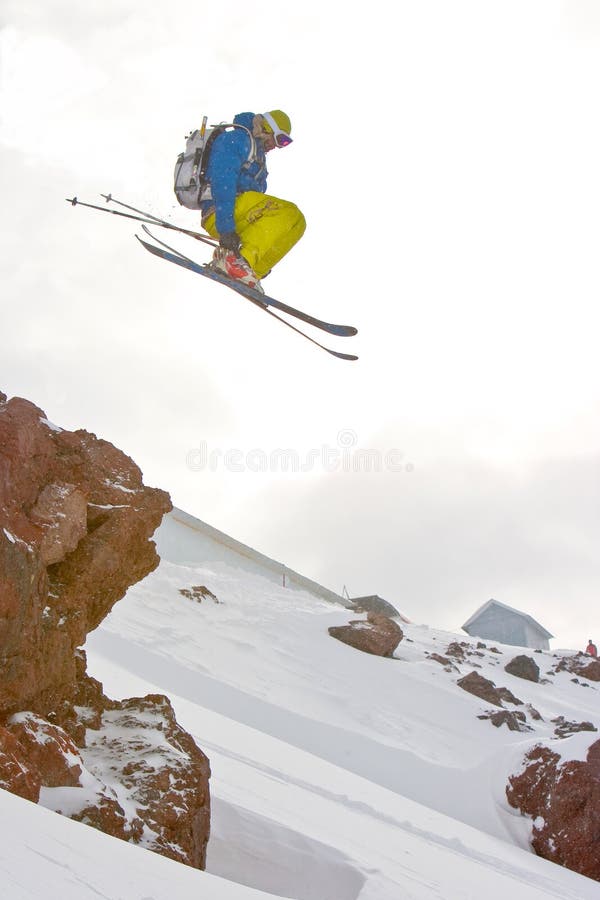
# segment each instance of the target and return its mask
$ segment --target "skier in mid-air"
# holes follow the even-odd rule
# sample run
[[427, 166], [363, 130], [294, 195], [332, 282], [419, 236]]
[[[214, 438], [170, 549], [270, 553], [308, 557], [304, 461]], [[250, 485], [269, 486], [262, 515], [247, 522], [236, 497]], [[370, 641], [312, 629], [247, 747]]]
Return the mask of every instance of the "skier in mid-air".
[[[283, 148], [292, 143], [290, 118], [282, 110], [260, 113], [247, 112], [236, 115], [233, 122], [207, 126], [208, 116], [203, 117], [201, 128], [193, 130], [186, 138], [185, 150], [176, 158], [173, 187], [178, 202], [187, 209], [200, 212], [202, 226], [210, 237], [182, 227], [106, 194], [102, 194], [107, 203], [112, 202], [129, 211], [109, 209], [81, 201], [75, 196], [67, 200], [72, 206], [79, 205], [139, 221], [152, 243], [136, 235], [142, 246], [153, 255], [227, 286], [326, 352], [340, 359], [357, 360], [358, 356], [326, 347], [278, 313], [300, 320], [320, 330], [343, 337], [351, 337], [357, 333], [356, 326], [331, 323], [265, 294], [260, 282], [302, 237], [306, 227], [304, 216], [295, 204], [267, 194], [266, 154], [276, 147]], [[212, 262], [200, 264], [155, 236], [147, 226], [154, 225], [191, 236], [214, 247]]]
[[267, 182], [266, 154], [275, 147], [282, 148], [292, 143], [290, 119], [282, 110], [275, 110], [261, 114], [247, 112], [236, 115], [232, 123], [241, 127], [221, 132], [212, 143], [206, 171], [206, 186], [199, 197], [203, 229], [219, 241], [210, 266], [228, 276], [262, 292], [260, 281], [302, 237], [306, 224], [304, 216], [295, 204], [266, 194]]

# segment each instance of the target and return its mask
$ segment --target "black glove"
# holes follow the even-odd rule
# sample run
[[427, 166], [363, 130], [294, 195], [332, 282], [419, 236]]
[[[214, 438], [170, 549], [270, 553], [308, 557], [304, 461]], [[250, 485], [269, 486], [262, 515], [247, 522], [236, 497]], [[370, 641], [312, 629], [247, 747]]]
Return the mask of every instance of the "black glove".
[[221, 234], [220, 237], [219, 243], [221, 247], [232, 252], [237, 256], [239, 254], [241, 246], [241, 241], [239, 235], [234, 231]]

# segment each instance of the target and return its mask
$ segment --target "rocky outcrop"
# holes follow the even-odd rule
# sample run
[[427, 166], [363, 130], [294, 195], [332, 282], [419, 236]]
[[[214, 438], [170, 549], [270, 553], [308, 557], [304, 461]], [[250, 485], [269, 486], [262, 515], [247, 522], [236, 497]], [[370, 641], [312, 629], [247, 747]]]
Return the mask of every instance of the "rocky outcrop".
[[44, 716], [72, 697], [75, 683], [74, 652], [131, 585], [152, 571], [159, 562], [151, 536], [171, 504], [167, 493], [144, 486], [140, 470], [131, 459], [110, 444], [85, 431], [66, 432], [49, 423], [43, 411], [26, 400], [0, 398], [0, 570], [4, 574], [0, 582], [0, 715], [27, 709]]
[[155, 568], [159, 561], [151, 536], [172, 504], [165, 492], [145, 486], [137, 464], [111, 444], [86, 431], [67, 432], [49, 422], [44, 412], [28, 401], [0, 394], [0, 786], [119, 838], [132, 841], [189, 865], [203, 868], [209, 831], [209, 762], [193, 740], [177, 723], [168, 698], [156, 695], [117, 702], [105, 697], [101, 684], [88, 676], [82, 644], [129, 588]]
[[396, 622], [386, 616], [375, 613], [369, 612], [366, 620], [354, 620], [343, 626], [333, 626], [328, 629], [331, 636], [361, 651], [375, 655], [386, 657], [391, 657], [403, 637], [403, 632]]
[[600, 659], [594, 659], [584, 653], [581, 652], [573, 656], [562, 657], [554, 668], [555, 672], [567, 671], [587, 680], [596, 682], [600, 681]]
[[470, 645], [465, 642], [458, 642], [454, 641], [449, 644], [446, 652], [446, 656], [451, 656], [461, 662], [464, 662], [466, 658], [466, 650]]
[[504, 667], [506, 672], [520, 678], [534, 682], [539, 682], [539, 668], [533, 659], [526, 655], [520, 655], [515, 657]]
[[590, 731], [595, 732], [598, 730], [594, 724], [588, 721], [582, 722], [568, 721], [562, 715], [550, 720], [555, 726], [554, 733], [557, 737], [562, 738], [584, 731]]
[[111, 707], [102, 714], [98, 731], [89, 730], [83, 758], [94, 772], [109, 773], [120, 782], [145, 829], [144, 845], [166, 856], [199, 868], [204, 868], [210, 820], [208, 784], [210, 773], [208, 760], [192, 739], [177, 723], [169, 699], [161, 695], [149, 695], [143, 698], [130, 699]]
[[8, 791], [33, 802], [37, 802], [40, 794], [41, 780], [38, 773], [29, 765], [24, 757], [23, 750], [15, 736], [7, 728], [0, 727], [0, 788]]
[[497, 688], [494, 683], [490, 680], [473, 671], [461, 679], [456, 683], [464, 690], [488, 702], [500, 707], [503, 707], [503, 701], [516, 705], [522, 705], [522, 701], [515, 697], [510, 690], [504, 687]]
[[589, 660], [589, 661], [583, 663], [575, 670], [577, 675], [590, 681], [599, 682], [600, 680], [600, 660], [596, 659]]
[[29, 767], [36, 773], [44, 787], [79, 787], [83, 766], [79, 751], [72, 739], [62, 728], [29, 711], [13, 715], [7, 720], [7, 728], [17, 741], [22, 751], [21, 756], [26, 759]]
[[477, 718], [483, 720], [489, 720], [497, 729], [503, 725], [507, 726], [509, 730], [523, 732], [532, 730], [526, 723], [526, 714], [517, 710], [511, 711], [503, 709], [496, 711], [488, 711], [484, 714], [478, 716]]
[[179, 593], [188, 599], [201, 603], [203, 599], [210, 598], [213, 602], [218, 604], [220, 602], [214, 593], [205, 586], [201, 585], [196, 585], [189, 588], [180, 588]]
[[600, 804], [600, 740], [589, 746], [585, 760], [562, 761], [560, 755], [544, 745], [537, 745], [525, 756], [523, 772], [510, 778], [506, 793], [509, 804], [533, 819], [531, 842], [533, 848], [538, 855], [593, 879], [600, 880], [600, 821], [597, 814]]
[[[477, 657], [482, 658], [486, 655], [483, 651], [487, 649], [484, 643], [478, 642], [475, 649], [470, 643], [461, 641], [461, 642], [452, 641], [448, 646], [446, 652], [446, 656], [450, 656], [461, 662], [466, 662], [470, 659], [470, 664], [476, 666], [479, 664], [473, 661], [472, 657]], [[500, 653], [495, 648], [491, 648], [489, 652]]]
[[447, 672], [460, 672], [460, 670], [449, 657], [441, 655], [437, 653], [430, 653], [426, 655], [428, 659], [436, 662], [443, 666]]

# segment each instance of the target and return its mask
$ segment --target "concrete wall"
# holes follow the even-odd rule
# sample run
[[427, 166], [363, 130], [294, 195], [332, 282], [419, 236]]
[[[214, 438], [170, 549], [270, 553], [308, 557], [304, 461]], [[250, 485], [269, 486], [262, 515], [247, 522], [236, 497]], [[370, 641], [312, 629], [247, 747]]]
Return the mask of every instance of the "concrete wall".
[[161, 525], [154, 536], [160, 557], [177, 564], [188, 565], [206, 564], [215, 561], [225, 562], [261, 575], [276, 583], [303, 589], [325, 600], [350, 607], [350, 602], [334, 592], [246, 545], [178, 508], [174, 508], [172, 512], [165, 516]]

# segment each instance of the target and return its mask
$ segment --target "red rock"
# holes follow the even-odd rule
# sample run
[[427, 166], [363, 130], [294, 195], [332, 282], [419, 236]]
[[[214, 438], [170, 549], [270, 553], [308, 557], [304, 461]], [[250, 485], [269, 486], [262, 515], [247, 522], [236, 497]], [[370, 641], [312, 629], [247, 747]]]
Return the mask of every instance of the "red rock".
[[519, 711], [510, 711], [502, 709], [494, 712], [489, 710], [486, 714], [477, 716], [480, 719], [489, 719], [494, 726], [498, 728], [506, 724], [509, 730], [522, 732], [531, 730], [526, 723], [526, 717], [524, 713]]
[[[74, 820], [95, 828], [112, 837], [138, 844], [143, 834], [143, 823], [136, 817], [131, 820], [128, 820], [122, 807], [116, 798], [105, 792], [96, 794], [93, 804], [86, 805], [79, 811], [71, 813], [69, 817]], [[62, 814], [61, 809], [55, 810]]]
[[4, 728], [0, 726], [0, 788], [6, 790], [30, 801], [38, 802], [41, 784], [40, 777], [36, 771], [23, 757], [23, 752], [22, 748], [14, 735]]
[[[152, 837], [145, 839], [145, 845], [165, 856], [198, 868], [204, 868], [210, 821], [210, 800], [208, 787], [210, 768], [208, 760], [192, 739], [178, 724], [168, 698], [161, 695], [149, 695], [112, 704], [112, 708], [104, 713], [99, 731], [88, 730], [85, 758], [101, 760], [104, 767], [110, 766], [112, 776], [124, 786], [136, 808], [136, 813]], [[96, 762], [94, 769], [98, 771], [100, 765]]]
[[539, 668], [532, 657], [523, 654], [515, 657], [508, 663], [504, 667], [506, 672], [520, 678], [534, 682], [539, 682]]
[[522, 701], [517, 698], [505, 687], [497, 688], [491, 680], [487, 679], [474, 671], [472, 672], [457, 681], [458, 686], [464, 690], [488, 702], [500, 707], [504, 706], [502, 700], [517, 705], [521, 705]]
[[460, 643], [455, 641], [450, 643], [446, 651], [446, 655], [454, 657], [460, 661], [464, 661], [465, 657], [465, 646], [469, 646], [463, 642]]
[[460, 670], [448, 656], [443, 656], [437, 653], [431, 653], [426, 657], [429, 659], [439, 663], [440, 664], [445, 667], [446, 671], [455, 671], [459, 672]]
[[579, 676], [591, 681], [600, 682], [600, 660], [596, 659], [580, 666], [574, 670]]
[[17, 740], [22, 749], [22, 757], [36, 769], [43, 786], [51, 787], [64, 786], [80, 786], [80, 778], [83, 766], [79, 751], [70, 738], [62, 729], [32, 713], [23, 712], [8, 719], [7, 728]]
[[371, 654], [387, 657], [391, 657], [403, 637], [403, 633], [398, 624], [386, 616], [377, 613], [369, 612], [366, 620], [354, 620], [344, 626], [333, 626], [328, 629], [331, 636], [355, 648]]
[[[33, 404], [18, 398], [9, 401], [0, 393], [0, 686], [0, 786], [35, 801], [43, 784], [43, 802], [51, 809], [68, 797], [65, 811], [75, 819], [121, 839], [138, 842], [159, 853], [197, 867], [203, 867], [210, 823], [209, 760], [176, 722], [168, 698], [156, 697], [118, 702], [107, 699], [100, 683], [87, 676], [85, 653], [80, 649], [88, 633], [96, 628], [129, 587], [150, 573], [159, 562], [151, 537], [171, 505], [167, 493], [144, 486], [138, 466], [114, 446], [85, 431], [61, 431]], [[119, 790], [140, 812], [124, 809], [111, 785]], [[111, 716], [118, 717], [122, 731], [118, 740], [111, 726]]]
[[0, 582], [0, 715], [28, 709], [44, 716], [72, 698], [75, 685], [74, 652], [130, 586], [155, 568], [159, 561], [150, 537], [171, 505], [167, 493], [143, 486], [141, 472], [134, 462], [111, 444], [85, 431], [65, 432], [50, 424], [42, 410], [25, 400], [0, 401], [0, 568], [4, 576]]
[[538, 855], [595, 880], [600, 880], [600, 820], [598, 813], [600, 806], [600, 741], [596, 741], [588, 749], [586, 761], [572, 760], [562, 763], [559, 754], [544, 745], [537, 745], [525, 756], [523, 772], [517, 776], [510, 776], [506, 792], [509, 803], [523, 813], [533, 818], [532, 835], [532, 847]]
[[600, 659], [593, 659], [582, 651], [573, 656], [562, 657], [553, 669], [557, 672], [564, 671], [570, 672], [591, 681], [600, 681]]
[[30, 515], [31, 520], [43, 528], [43, 536], [40, 543], [40, 553], [42, 561], [46, 566], [62, 561], [68, 553], [74, 551], [79, 542], [87, 533], [87, 499], [85, 494], [74, 485], [53, 483], [46, 485], [39, 495]]

